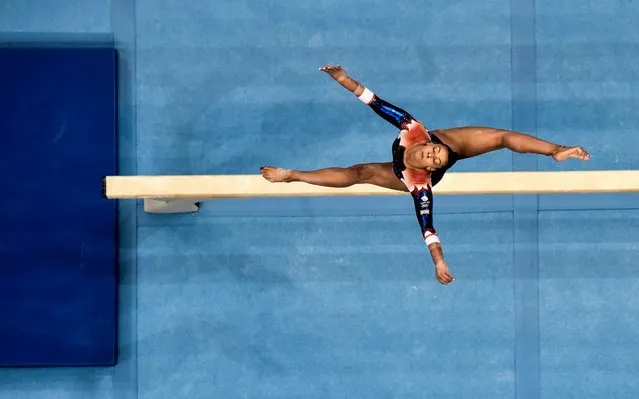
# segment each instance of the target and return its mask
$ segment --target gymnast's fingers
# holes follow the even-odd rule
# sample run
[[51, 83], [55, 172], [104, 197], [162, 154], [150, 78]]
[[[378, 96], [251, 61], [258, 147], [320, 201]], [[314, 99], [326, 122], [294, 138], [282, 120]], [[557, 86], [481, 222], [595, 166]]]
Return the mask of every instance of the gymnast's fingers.
[[441, 272], [441, 282], [446, 285], [452, 282], [454, 279], [450, 273], [446, 270]]
[[448, 284], [452, 283], [454, 280], [454, 279], [453, 275], [449, 273], [448, 276]]
[[320, 70], [328, 72], [333, 72], [342, 70], [343, 68], [338, 64], [336, 65], [328, 64], [320, 68]]
[[436, 273], [436, 277], [439, 282], [444, 285], [448, 284], [447, 283], [446, 279], [445, 272], [440, 272], [439, 269]]

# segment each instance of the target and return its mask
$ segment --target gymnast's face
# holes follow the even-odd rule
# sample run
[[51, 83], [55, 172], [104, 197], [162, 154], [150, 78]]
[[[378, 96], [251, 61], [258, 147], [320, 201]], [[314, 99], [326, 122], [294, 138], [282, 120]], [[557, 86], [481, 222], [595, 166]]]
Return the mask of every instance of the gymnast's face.
[[440, 144], [428, 143], [417, 146], [415, 146], [413, 156], [413, 162], [420, 167], [429, 171], [433, 171], [445, 166], [448, 162], [449, 158], [449, 153], [448, 148]]

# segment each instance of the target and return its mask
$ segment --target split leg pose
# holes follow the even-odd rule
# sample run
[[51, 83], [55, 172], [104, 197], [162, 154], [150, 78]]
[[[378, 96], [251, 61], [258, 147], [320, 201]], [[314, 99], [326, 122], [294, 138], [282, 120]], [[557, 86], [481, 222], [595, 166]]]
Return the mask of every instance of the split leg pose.
[[260, 170], [264, 178], [271, 182], [299, 182], [330, 187], [346, 187], [356, 184], [371, 184], [394, 190], [412, 193], [416, 215], [425, 241], [435, 265], [436, 278], [443, 284], [448, 284], [453, 280], [443, 256], [441, 243], [433, 225], [432, 202], [432, 189], [442, 178], [447, 170], [458, 161], [502, 149], [507, 149], [514, 152], [552, 156], [555, 161], [562, 162], [570, 158], [589, 161], [590, 155], [582, 147], [560, 145], [518, 132], [490, 127], [476, 126], [456, 127], [429, 131], [424, 124], [402, 109], [384, 100], [347, 74], [341, 66], [326, 65], [320, 69], [352, 93], [381, 117], [400, 130], [392, 146], [392, 162], [359, 164], [347, 167], [331, 167], [309, 171], [295, 170], [263, 165]]

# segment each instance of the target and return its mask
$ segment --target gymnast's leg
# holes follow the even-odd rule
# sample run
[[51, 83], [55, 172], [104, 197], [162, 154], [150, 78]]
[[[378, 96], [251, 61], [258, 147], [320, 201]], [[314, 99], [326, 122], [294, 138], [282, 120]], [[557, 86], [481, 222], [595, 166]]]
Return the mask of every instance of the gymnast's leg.
[[375, 163], [359, 164], [344, 168], [338, 167], [327, 168], [310, 171], [289, 170], [270, 166], [265, 166], [259, 169], [262, 175], [266, 180], [272, 182], [304, 182], [310, 184], [329, 187], [347, 187], [357, 184], [371, 184], [394, 190], [407, 192], [407, 188], [404, 185], [395, 175], [392, 168], [392, 163]]
[[562, 162], [570, 158], [587, 161], [591, 158], [587, 151], [581, 147], [575, 146], [570, 147], [553, 143], [527, 134], [497, 128], [477, 126], [467, 126], [441, 130], [433, 132], [439, 138], [454, 149], [464, 158], [469, 158], [499, 149], [508, 149], [514, 152], [552, 156], [555, 161]]

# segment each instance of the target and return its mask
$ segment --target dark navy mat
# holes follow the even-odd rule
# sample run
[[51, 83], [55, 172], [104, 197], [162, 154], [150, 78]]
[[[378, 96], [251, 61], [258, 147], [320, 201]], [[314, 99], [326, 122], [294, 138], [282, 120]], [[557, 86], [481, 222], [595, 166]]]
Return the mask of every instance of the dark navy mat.
[[115, 201], [105, 201], [100, 194], [100, 176], [117, 174], [116, 152], [117, 94], [116, 54], [113, 48], [0, 48], [0, 182], [2, 189], [0, 212], [3, 228], [0, 234], [0, 367], [115, 365], [117, 349], [117, 213]]

